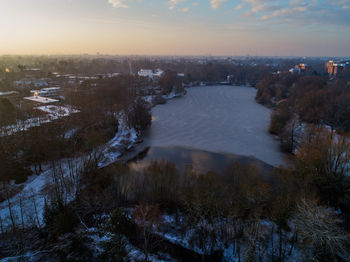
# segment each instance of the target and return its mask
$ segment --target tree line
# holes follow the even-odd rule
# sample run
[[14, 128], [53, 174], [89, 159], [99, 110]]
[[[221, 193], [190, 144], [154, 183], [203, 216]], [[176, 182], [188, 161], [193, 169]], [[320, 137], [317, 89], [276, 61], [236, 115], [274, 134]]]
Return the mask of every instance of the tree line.
[[270, 132], [277, 135], [281, 138], [283, 148], [289, 152], [293, 152], [297, 146], [298, 141], [298, 137], [305, 127], [304, 123], [319, 125], [326, 125], [333, 129], [337, 129], [339, 133], [350, 132], [350, 99], [350, 86], [346, 81], [340, 80], [333, 82], [329, 82], [327, 77], [317, 76], [302, 76], [286, 73], [287, 74], [269, 75], [263, 78], [259, 83], [257, 87], [258, 89], [256, 97], [257, 102], [273, 108], [274, 110], [271, 116], [270, 128]]

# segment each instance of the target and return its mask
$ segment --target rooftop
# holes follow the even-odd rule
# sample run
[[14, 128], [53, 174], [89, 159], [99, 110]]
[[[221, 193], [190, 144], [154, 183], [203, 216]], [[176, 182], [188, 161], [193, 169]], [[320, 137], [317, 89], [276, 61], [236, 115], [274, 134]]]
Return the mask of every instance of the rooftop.
[[24, 97], [24, 99], [29, 100], [34, 102], [46, 104], [59, 102], [59, 100], [49, 98], [38, 96], [33, 96], [29, 97]]

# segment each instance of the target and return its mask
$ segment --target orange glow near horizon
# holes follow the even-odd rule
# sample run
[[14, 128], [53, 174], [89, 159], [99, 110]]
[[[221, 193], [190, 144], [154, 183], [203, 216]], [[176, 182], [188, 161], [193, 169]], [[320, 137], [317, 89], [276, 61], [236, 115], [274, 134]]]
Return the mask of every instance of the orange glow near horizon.
[[[128, 55], [132, 54], [147, 55], [259, 55], [344, 55], [350, 53], [350, 34], [340, 33], [350, 29], [344, 20], [338, 25], [319, 25], [316, 29], [308, 20], [301, 24], [294, 24], [289, 21], [301, 22], [300, 15], [304, 15], [313, 6], [300, 8], [284, 9], [280, 7], [283, 12], [267, 15], [263, 13], [254, 15], [248, 13], [254, 8], [253, 3], [244, 5], [246, 10], [242, 7], [237, 8], [234, 0], [220, 1], [224, 4], [210, 6], [210, 1], [196, 2], [190, 0], [171, 6], [169, 1], [153, 0], [144, 1], [87, 0], [4, 0], [0, 12], [0, 29], [2, 33], [0, 41], [0, 54], [94, 54], [98, 53]], [[291, 18], [275, 21], [277, 14], [291, 15], [291, 11], [295, 12], [295, 20]], [[321, 18], [315, 17], [315, 23]]]

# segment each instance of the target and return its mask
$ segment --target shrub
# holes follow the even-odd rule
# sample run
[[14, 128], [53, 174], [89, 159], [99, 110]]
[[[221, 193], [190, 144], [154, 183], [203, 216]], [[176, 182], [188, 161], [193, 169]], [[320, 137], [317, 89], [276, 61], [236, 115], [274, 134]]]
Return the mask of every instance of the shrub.
[[59, 236], [63, 234], [73, 232], [74, 228], [79, 222], [77, 215], [67, 206], [62, 203], [62, 201], [58, 201], [55, 203], [51, 203], [51, 205], [46, 204], [44, 211], [44, 221], [48, 230], [49, 235], [54, 238]]
[[132, 221], [126, 213], [122, 209], [118, 208], [111, 213], [110, 220], [110, 231], [115, 234], [119, 235], [132, 236], [135, 234], [136, 228], [135, 224]]
[[125, 248], [125, 241], [119, 236], [113, 236], [110, 240], [103, 243], [102, 246], [103, 250], [104, 250], [100, 257], [99, 256], [100, 261], [117, 262], [126, 262], [128, 261], [127, 256], [128, 254]]

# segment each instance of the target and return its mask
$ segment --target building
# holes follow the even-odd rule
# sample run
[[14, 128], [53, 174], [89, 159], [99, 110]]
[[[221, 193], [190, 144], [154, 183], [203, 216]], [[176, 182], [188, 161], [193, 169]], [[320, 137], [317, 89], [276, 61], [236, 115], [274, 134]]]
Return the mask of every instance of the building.
[[48, 79], [40, 79], [30, 78], [26, 78], [21, 80], [15, 81], [13, 82], [14, 86], [18, 88], [22, 88], [22, 89], [30, 87], [40, 88], [47, 87], [49, 86]]
[[33, 96], [27, 97], [22, 98], [28, 101], [34, 102], [36, 104], [46, 104], [55, 103], [59, 102], [59, 100], [46, 97], [44, 97], [40, 96], [38, 92], [34, 91], [34, 92]]
[[336, 62], [336, 61], [331, 60], [326, 63], [326, 69], [330, 77], [333, 77], [338, 75], [341, 73], [350, 73], [350, 62], [348, 61], [340, 61]]
[[308, 64], [300, 63], [302, 64], [295, 65], [295, 67], [290, 69], [289, 72], [293, 74], [304, 74], [309, 73], [313, 70], [311, 70], [311, 66], [307, 65]]
[[61, 90], [61, 88], [59, 87], [46, 87], [48, 88], [43, 88], [39, 90], [33, 90], [29, 91], [34, 95], [35, 94], [37, 94], [42, 97], [58, 97], [59, 93]]
[[153, 70], [147, 69], [140, 69], [138, 72], [138, 76], [143, 77], [153, 78]]
[[160, 69], [155, 70], [155, 73], [153, 70], [149, 69], [140, 69], [138, 72], [138, 76], [142, 77], [146, 77], [147, 78], [151, 81], [158, 81], [161, 77], [163, 75], [164, 71]]

